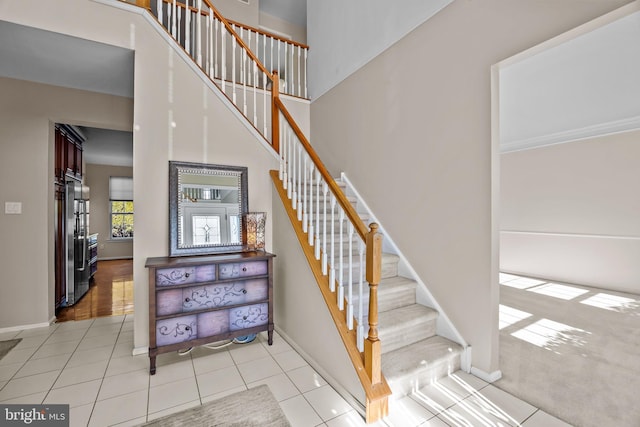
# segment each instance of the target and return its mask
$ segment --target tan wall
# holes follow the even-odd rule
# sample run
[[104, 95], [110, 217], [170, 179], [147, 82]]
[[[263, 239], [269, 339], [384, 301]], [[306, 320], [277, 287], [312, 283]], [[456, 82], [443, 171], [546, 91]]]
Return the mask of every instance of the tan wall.
[[307, 37], [306, 34], [306, 29], [272, 15], [265, 13], [260, 13], [259, 18], [259, 23], [261, 27], [265, 27], [266, 30], [276, 31], [281, 34], [285, 34], [291, 37], [292, 40], [301, 43], [306, 44]]
[[[256, 211], [265, 211], [271, 216], [271, 186], [267, 170], [277, 169], [277, 161], [268, 149], [257, 143], [255, 138], [201, 80], [194, 77], [193, 70], [172, 50], [168, 49], [166, 40], [141, 16], [109, 6], [83, 0], [60, 0], [52, 4], [32, 1], [3, 5], [3, 19], [128, 48], [132, 39], [135, 44], [135, 64], [133, 125], [118, 130], [133, 130], [134, 164], [134, 196], [136, 200], [136, 236], [134, 242], [134, 298], [135, 304], [134, 343], [139, 352], [147, 348], [148, 342], [148, 275], [144, 266], [146, 257], [168, 255], [168, 161], [173, 160], [247, 166], [249, 182], [249, 208]], [[3, 299], [0, 303], [0, 312], [5, 312], [5, 301], [10, 301], [16, 312], [28, 312], [39, 319], [45, 319], [25, 297], [23, 306], [15, 303], [15, 298]], [[21, 277], [20, 282], [35, 281], [10, 265], [8, 274], [13, 278]], [[76, 102], [73, 108], [82, 111], [91, 109], [86, 102]], [[62, 115], [65, 123], [74, 123], [74, 115], [65, 111]], [[271, 249], [271, 221], [267, 225], [267, 248]], [[44, 236], [53, 234], [53, 220], [49, 229], [36, 230]], [[33, 323], [23, 319], [11, 319], [11, 324]], [[41, 214], [43, 223], [54, 214], [52, 208], [50, 215]], [[68, 26], [69, 20], [77, 21], [77, 25]], [[49, 250], [49, 261], [53, 260], [53, 251]], [[45, 301], [39, 312], [46, 312]], [[46, 116], [42, 115], [36, 119], [47, 121]], [[44, 281], [40, 280], [38, 286], [44, 287]], [[46, 200], [47, 195], [43, 193], [41, 199]], [[43, 177], [39, 182], [47, 184]], [[44, 169], [44, 159], [40, 167]], [[130, 112], [126, 119], [131, 120]], [[40, 277], [46, 279], [44, 272]]]
[[0, 285], [0, 329], [49, 322], [54, 317], [54, 281], [53, 240], [54, 236], [53, 183], [53, 126], [55, 122], [87, 125], [122, 130], [132, 130], [133, 102], [129, 99], [4, 78], [0, 78], [0, 140], [2, 144], [0, 191], [2, 196], [1, 205], [8, 201], [23, 202], [23, 214], [16, 215], [0, 215], [0, 232], [4, 244], [0, 245], [0, 266], [4, 279]]
[[499, 61], [625, 4], [626, 0], [603, 2], [528, 0], [516, 2], [504, 0], [487, 0], [482, 2], [456, 1], [313, 103], [311, 108], [312, 142], [333, 174], [345, 171], [373, 211], [466, 340], [473, 346], [473, 366], [489, 373], [498, 369], [498, 334], [497, 323], [498, 285], [493, 279], [498, 269], [496, 236], [492, 235], [491, 168], [491, 66]]
[[[90, 188], [90, 233], [99, 233], [98, 240], [98, 260], [133, 258], [133, 241], [130, 239], [118, 240], [110, 239], [110, 231], [109, 180], [110, 176], [129, 177], [133, 177], [133, 168], [129, 167], [100, 165], [96, 164], [87, 164], [85, 182]], [[135, 234], [135, 223], [134, 225], [134, 236]]]
[[567, 282], [640, 293], [640, 265], [637, 261], [640, 254], [640, 174], [637, 166], [640, 161], [640, 130], [540, 148], [501, 154], [501, 270]]

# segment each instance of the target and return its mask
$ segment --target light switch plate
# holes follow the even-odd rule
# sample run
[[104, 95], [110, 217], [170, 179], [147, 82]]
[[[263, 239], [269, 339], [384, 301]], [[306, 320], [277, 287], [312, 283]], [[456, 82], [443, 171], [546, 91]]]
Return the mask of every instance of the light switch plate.
[[20, 202], [5, 202], [5, 214], [21, 214], [22, 212], [22, 203]]

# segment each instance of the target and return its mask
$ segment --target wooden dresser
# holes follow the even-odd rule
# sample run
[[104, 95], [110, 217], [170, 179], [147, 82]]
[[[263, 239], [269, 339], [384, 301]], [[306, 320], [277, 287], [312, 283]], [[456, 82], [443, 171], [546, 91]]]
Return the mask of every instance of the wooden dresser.
[[145, 265], [149, 270], [149, 342], [150, 374], [156, 374], [156, 356], [162, 353], [180, 350], [268, 330], [268, 344], [272, 344], [273, 332], [273, 254], [261, 251], [228, 254], [175, 257], [160, 257], [148, 258]]

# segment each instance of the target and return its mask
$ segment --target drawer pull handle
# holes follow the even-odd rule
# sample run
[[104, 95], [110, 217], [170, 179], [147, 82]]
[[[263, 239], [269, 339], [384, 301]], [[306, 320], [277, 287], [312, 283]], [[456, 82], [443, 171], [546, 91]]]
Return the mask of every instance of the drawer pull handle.
[[245, 294], [247, 293], [247, 290], [246, 289], [242, 289], [242, 293]]
[[185, 302], [190, 302], [190, 298], [188, 296], [186, 299], [185, 297]]
[[186, 326], [185, 329], [186, 331], [190, 331], [191, 329], [191, 327], [190, 326]]
[[246, 266], [245, 268], [244, 266], [242, 269], [243, 272], [246, 272], [247, 270]]
[[243, 316], [243, 320], [247, 320], [247, 316]]
[[185, 273], [185, 277], [188, 278], [190, 275], [190, 273]]

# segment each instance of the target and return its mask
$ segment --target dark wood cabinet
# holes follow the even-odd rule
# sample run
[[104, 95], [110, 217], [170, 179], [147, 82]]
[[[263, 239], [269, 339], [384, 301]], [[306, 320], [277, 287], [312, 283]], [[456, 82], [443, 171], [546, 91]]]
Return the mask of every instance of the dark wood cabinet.
[[148, 258], [146, 264], [149, 271], [149, 342], [150, 374], [156, 374], [156, 356], [162, 353], [179, 350], [265, 331], [268, 331], [268, 344], [272, 344], [273, 330], [273, 254], [259, 251], [241, 253], [182, 257], [168, 257]]
[[56, 124], [55, 129], [55, 161], [54, 172], [56, 181], [64, 183], [65, 175], [70, 175], [77, 179], [81, 179], [83, 174], [83, 154], [82, 139], [70, 126]]

